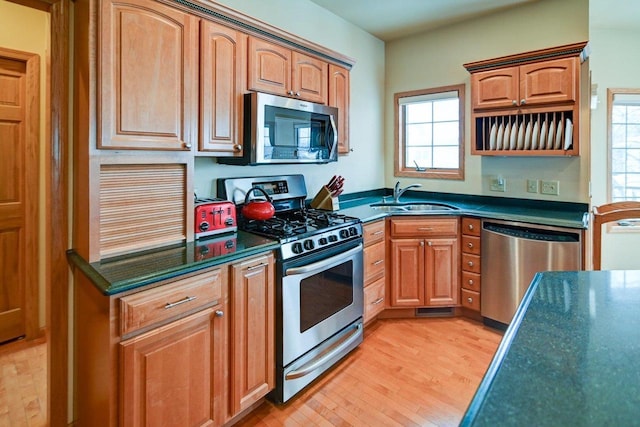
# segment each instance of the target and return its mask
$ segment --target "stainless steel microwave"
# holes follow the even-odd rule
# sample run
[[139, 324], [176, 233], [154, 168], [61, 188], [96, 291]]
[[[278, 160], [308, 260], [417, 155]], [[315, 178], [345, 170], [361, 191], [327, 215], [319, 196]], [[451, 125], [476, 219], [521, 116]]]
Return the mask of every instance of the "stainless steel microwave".
[[338, 115], [337, 108], [301, 100], [262, 93], [254, 92], [244, 95], [244, 148], [242, 157], [219, 158], [218, 163], [248, 165], [298, 163], [325, 163], [337, 161], [338, 151], [337, 119]]

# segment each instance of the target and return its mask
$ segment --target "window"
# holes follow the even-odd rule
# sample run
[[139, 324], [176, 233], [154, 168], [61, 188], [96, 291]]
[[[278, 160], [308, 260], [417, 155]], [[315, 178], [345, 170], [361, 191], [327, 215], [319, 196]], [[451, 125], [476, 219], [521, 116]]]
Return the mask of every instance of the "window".
[[609, 173], [610, 179], [609, 198], [611, 202], [630, 200], [640, 201], [640, 90], [624, 89], [610, 89], [608, 93], [609, 117], [610, 121], [609, 130], [609, 150]]
[[396, 155], [395, 176], [405, 176], [450, 179], [464, 179], [464, 84], [395, 94], [394, 99], [395, 109]]

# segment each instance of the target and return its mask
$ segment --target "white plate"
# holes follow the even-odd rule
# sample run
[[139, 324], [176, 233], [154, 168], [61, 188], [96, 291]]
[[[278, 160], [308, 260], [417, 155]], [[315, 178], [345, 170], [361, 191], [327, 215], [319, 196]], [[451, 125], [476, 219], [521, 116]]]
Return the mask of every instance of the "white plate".
[[555, 130], [555, 122], [551, 120], [548, 131], [546, 148], [550, 150], [551, 148], [552, 150], [554, 146]]
[[539, 125], [537, 121], [536, 121], [533, 127], [531, 149], [535, 151], [538, 147], [539, 131]]
[[524, 145], [524, 149], [527, 150], [531, 149], [531, 145], [532, 127], [532, 123], [529, 121], [527, 124], [525, 132]]
[[542, 123], [540, 130], [539, 142], [539, 146], [538, 148], [542, 150], [546, 148], [547, 130], [547, 125], [546, 121]]
[[566, 122], [565, 135], [564, 150], [568, 150], [571, 147], [572, 143], [572, 133], [573, 125], [570, 119], [568, 118], [567, 117]]
[[502, 149], [502, 143], [504, 132], [504, 128], [503, 124], [500, 124], [498, 128], [496, 140], [496, 149], [498, 150]]
[[563, 129], [562, 123], [559, 123], [557, 127], [555, 140], [554, 145], [554, 149], [561, 149], [562, 145]]
[[517, 143], [517, 147], [515, 147], [519, 150], [521, 150], [524, 148], [525, 130], [524, 122], [521, 122], [518, 131]]
[[504, 127], [504, 132], [502, 144], [502, 149], [505, 150], [509, 149], [509, 139], [511, 131], [511, 127], [510, 123], [507, 123]]
[[516, 148], [517, 141], [518, 135], [518, 131], [517, 122], [514, 121], [514, 122], [511, 128], [509, 149], [511, 150], [515, 150]]
[[494, 123], [491, 128], [490, 132], [489, 143], [489, 148], [490, 150], [494, 150], [496, 149], [496, 145], [497, 127], [495, 123]]

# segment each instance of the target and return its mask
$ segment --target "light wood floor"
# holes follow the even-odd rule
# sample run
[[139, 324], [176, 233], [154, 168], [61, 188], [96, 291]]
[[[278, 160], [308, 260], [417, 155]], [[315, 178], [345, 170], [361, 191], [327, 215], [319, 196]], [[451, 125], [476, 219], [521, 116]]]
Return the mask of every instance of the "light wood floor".
[[18, 341], [0, 346], [0, 426], [13, 427], [41, 427], [47, 425], [46, 413], [47, 409], [47, 377], [46, 373], [47, 359], [47, 346], [43, 339], [38, 339], [31, 342]]
[[[365, 340], [349, 357], [287, 404], [278, 407], [267, 401], [255, 411], [236, 425], [241, 426], [439, 426], [453, 426], [458, 424], [480, 381], [502, 337], [500, 333], [477, 322], [461, 318], [431, 318], [403, 320], [391, 319], [378, 321], [365, 329]], [[0, 426], [15, 427], [21, 426], [40, 427], [46, 425], [46, 344], [41, 340], [30, 343], [21, 342], [0, 346]]]
[[393, 319], [380, 320], [365, 330], [365, 340], [349, 357], [287, 404], [278, 407], [267, 401], [250, 415], [239, 422], [238, 426], [457, 426], [487, 368], [503, 334], [485, 327], [480, 323], [462, 318], [429, 318], [402, 320]]

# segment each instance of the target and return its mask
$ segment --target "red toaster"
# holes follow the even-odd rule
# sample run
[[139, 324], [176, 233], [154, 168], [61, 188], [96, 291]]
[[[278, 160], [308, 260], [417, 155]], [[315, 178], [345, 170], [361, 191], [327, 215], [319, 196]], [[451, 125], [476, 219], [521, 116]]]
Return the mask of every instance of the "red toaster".
[[219, 199], [195, 199], [195, 212], [194, 229], [196, 239], [211, 235], [229, 232], [235, 232], [237, 229], [236, 214], [236, 208], [234, 203], [230, 201]]

